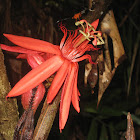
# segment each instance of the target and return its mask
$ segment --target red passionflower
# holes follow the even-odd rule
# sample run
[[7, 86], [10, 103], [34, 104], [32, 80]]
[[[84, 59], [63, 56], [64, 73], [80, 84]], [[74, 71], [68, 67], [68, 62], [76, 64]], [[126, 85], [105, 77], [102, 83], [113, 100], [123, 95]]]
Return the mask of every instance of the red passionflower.
[[[57, 72], [49, 89], [47, 96], [47, 103], [51, 103], [53, 99], [54, 99], [63, 84], [60, 106], [59, 121], [59, 125], [60, 131], [63, 129], [66, 123], [68, 117], [70, 105], [72, 101], [72, 103], [77, 112], [80, 112], [79, 102], [79, 98], [80, 94], [77, 87], [78, 67], [78, 62], [88, 58], [90, 63], [93, 63], [91, 59], [90, 55], [82, 55], [87, 51], [93, 49], [93, 50], [97, 49], [93, 47], [93, 45], [89, 44], [90, 38], [94, 38], [93, 43], [95, 45], [98, 44], [97, 32], [101, 36], [100, 32], [94, 30], [97, 28], [97, 27], [99, 20], [94, 21], [91, 25], [84, 20], [77, 22], [81, 24], [86, 23], [86, 28], [84, 28], [84, 32], [80, 30], [82, 34], [78, 35], [78, 30], [74, 31], [76, 32], [69, 32], [67, 30], [62, 24], [60, 27], [64, 35], [60, 43], [60, 46], [51, 44], [51, 43], [31, 38], [27, 37], [17, 36], [8, 34], [4, 34], [5, 38], [6, 37], [12, 42], [21, 47], [12, 47], [1, 44], [1, 48], [5, 50], [28, 54], [28, 56], [33, 55], [37, 57], [37, 55], [40, 56], [44, 57], [46, 53], [52, 54], [50, 58], [49, 59], [45, 59], [45, 61], [36, 66], [17, 83], [9, 93], [6, 97], [12, 97], [21, 95], [24, 93], [28, 92], [32, 89], [38, 86], [39, 89], [38, 85], [42, 85], [41, 83], [49, 77], [56, 72]], [[68, 32], [69, 34], [67, 38]]]

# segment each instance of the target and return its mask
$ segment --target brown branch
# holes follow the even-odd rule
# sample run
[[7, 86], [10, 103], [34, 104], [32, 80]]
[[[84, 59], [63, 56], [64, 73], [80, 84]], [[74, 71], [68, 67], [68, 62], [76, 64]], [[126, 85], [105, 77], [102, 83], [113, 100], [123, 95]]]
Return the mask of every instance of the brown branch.
[[35, 129], [33, 140], [46, 140], [48, 138], [49, 134], [50, 131], [53, 124], [53, 122], [55, 118], [59, 105], [60, 100], [61, 90], [55, 98], [52, 104], [47, 104], [47, 97], [46, 99], [43, 106], [40, 117], [39, 118], [37, 125]]
[[90, 13], [89, 11], [87, 15], [82, 17], [84, 19], [85, 19], [90, 23], [91, 23], [95, 20], [106, 14], [107, 10], [108, 12], [108, 7], [109, 7], [112, 1], [113, 0], [89, 0], [89, 7]]
[[4, 57], [2, 52], [0, 48], [0, 139], [7, 140], [12, 140], [13, 138], [14, 129], [17, 123], [18, 119], [18, 110], [16, 100], [10, 99], [9, 98], [7, 102], [6, 100], [6, 96], [7, 94], [10, 90], [10, 86], [6, 73], [6, 71], [4, 63]]
[[[17, 103], [15, 99], [8, 99], [8, 101], [6, 101], [6, 96], [10, 90], [11, 88], [8, 80], [4, 63], [4, 57], [2, 52], [0, 48], [0, 139], [5, 140], [12, 140], [13, 138], [14, 130], [16, 125], [18, 121], [18, 110]], [[4, 23], [4, 27], [3, 29], [5, 33], [11, 32], [12, 28], [11, 23], [11, 17], [10, 19], [11, 11], [11, 0], [6, 0], [5, 15]]]

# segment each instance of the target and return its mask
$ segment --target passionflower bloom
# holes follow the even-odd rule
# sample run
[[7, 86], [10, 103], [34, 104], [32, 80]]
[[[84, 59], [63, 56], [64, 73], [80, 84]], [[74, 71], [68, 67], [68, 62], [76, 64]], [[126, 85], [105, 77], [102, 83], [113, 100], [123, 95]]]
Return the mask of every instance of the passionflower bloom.
[[[86, 51], [93, 50], [97, 50], [97, 48], [93, 46], [99, 45], [103, 43], [103, 41], [101, 37], [101, 33], [99, 31], [95, 31], [97, 27], [99, 20], [97, 20], [90, 24], [85, 20], [77, 21], [76, 25], [82, 24], [83, 30], [76, 29], [76, 31], [70, 32], [61, 24], [60, 27], [64, 35], [60, 43], [60, 46], [51, 44], [51, 43], [40, 40], [27, 37], [17, 36], [16, 35], [4, 34], [9, 40], [15, 44], [21, 47], [12, 47], [1, 44], [1, 48], [5, 50], [18, 52], [21, 53], [28, 54], [36, 56], [37, 55], [42, 56], [45, 60], [44, 62], [38, 63], [39, 65], [35, 67], [18, 82], [12, 89], [8, 94], [7, 97], [12, 97], [21, 95], [31, 90], [39, 85], [49, 77], [56, 72], [57, 72], [50, 87], [48, 91], [47, 98], [47, 103], [51, 103], [57, 94], [61, 87], [62, 87], [61, 99], [60, 103], [59, 122], [59, 127], [60, 131], [63, 129], [66, 123], [68, 116], [71, 102], [77, 112], [80, 112], [79, 102], [79, 98], [80, 94], [77, 87], [78, 67], [78, 62], [83, 60], [88, 59], [90, 63], [93, 63], [90, 55], [83, 55]], [[47, 59], [45, 58], [46, 54], [53, 54]], [[91, 40], [92, 44], [88, 44]], [[81, 33], [78, 36], [78, 31]]]

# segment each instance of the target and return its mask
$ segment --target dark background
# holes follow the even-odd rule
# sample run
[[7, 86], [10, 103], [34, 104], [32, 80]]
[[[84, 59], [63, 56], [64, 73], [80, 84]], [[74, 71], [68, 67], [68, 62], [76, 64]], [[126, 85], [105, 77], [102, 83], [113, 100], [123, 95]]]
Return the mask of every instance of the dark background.
[[[57, 115], [48, 139], [75, 140], [121, 140], [125, 139], [125, 133], [127, 126], [127, 121], [126, 116], [128, 111], [131, 112], [136, 134], [138, 140], [140, 139], [140, 106], [139, 102], [140, 90], [140, 83], [139, 79], [140, 73], [140, 62], [139, 64], [140, 56], [140, 51], [139, 47], [140, 43], [140, 5], [139, 0], [114, 0], [108, 8], [109, 9], [113, 9], [116, 20], [124, 46], [126, 52], [127, 58], [118, 68], [113, 78], [111, 83], [105, 92], [98, 108], [98, 110], [96, 106], [97, 102], [97, 89], [95, 89], [95, 93], [91, 94], [92, 90], [89, 85], [86, 87], [84, 87], [83, 79], [84, 63], [80, 63], [80, 68], [78, 84], [80, 91], [81, 95], [80, 100], [80, 106], [81, 110], [79, 114], [71, 107], [69, 117], [63, 133], [59, 134], [58, 117], [58, 113]], [[72, 28], [75, 22], [72, 18], [74, 14], [87, 9], [88, 5], [86, 0], [16, 0], [0, 0], [0, 39], [2, 43], [6, 43], [12, 45], [6, 40], [5, 40], [2, 34], [4, 33], [8, 33], [25, 36], [29, 36], [35, 38], [46, 40], [55, 44], [59, 44], [59, 42], [63, 34], [61, 32], [58, 26], [57, 21], [62, 21], [68, 29]], [[5, 56], [5, 63], [7, 67], [7, 73], [12, 86], [24, 75], [30, 70], [30, 69], [26, 62], [21, 60], [16, 60], [16, 54], [4, 52]], [[130, 87], [127, 83], [131, 77], [131, 83]], [[52, 28], [55, 33], [53, 35], [51, 34]], [[129, 96], [127, 95], [128, 91], [128, 85], [130, 90], [129, 91]], [[19, 63], [23, 63], [19, 69]], [[20, 109], [20, 113], [22, 114], [22, 109]], [[125, 21], [125, 16], [127, 16]], [[86, 15], [86, 12], [83, 14]], [[20, 102], [20, 99], [17, 100]]]

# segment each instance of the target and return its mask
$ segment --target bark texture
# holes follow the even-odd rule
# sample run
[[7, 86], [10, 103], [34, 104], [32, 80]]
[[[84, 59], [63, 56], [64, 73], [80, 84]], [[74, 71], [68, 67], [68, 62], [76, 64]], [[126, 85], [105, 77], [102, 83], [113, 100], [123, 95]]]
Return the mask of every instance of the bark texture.
[[0, 48], [0, 140], [12, 140], [13, 138], [13, 136], [14, 130], [18, 120], [18, 111], [17, 111], [18, 109], [17, 104], [15, 99], [10, 99], [6, 100], [6, 96], [8, 92], [9, 92], [11, 88], [8, 80], [5, 67], [4, 62], [4, 57], [2, 52]]

